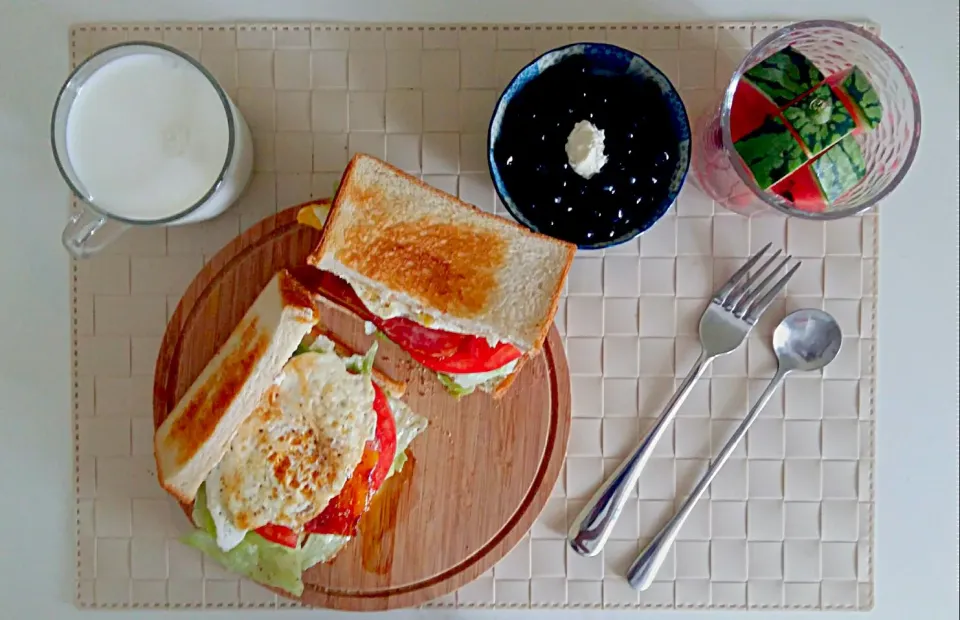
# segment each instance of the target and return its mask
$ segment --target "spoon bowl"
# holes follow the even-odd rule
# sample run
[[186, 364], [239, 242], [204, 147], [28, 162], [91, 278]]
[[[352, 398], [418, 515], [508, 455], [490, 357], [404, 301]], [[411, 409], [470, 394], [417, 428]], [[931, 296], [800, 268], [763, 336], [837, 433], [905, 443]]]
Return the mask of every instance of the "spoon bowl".
[[841, 348], [842, 336], [840, 328], [834, 317], [823, 311], [815, 309], [800, 309], [785, 317], [776, 328], [773, 335], [773, 347], [781, 372], [804, 371], [818, 370], [833, 361]]

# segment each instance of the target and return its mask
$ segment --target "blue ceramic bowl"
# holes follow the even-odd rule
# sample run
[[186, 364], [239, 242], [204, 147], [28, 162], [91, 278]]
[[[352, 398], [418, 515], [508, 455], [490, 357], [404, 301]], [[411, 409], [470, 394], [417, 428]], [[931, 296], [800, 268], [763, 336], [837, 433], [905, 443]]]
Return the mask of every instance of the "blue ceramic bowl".
[[628, 230], [618, 232], [615, 238], [599, 234], [596, 242], [568, 239], [583, 249], [597, 249], [621, 244], [635, 237], [648, 229], [661, 218], [674, 202], [687, 174], [690, 158], [690, 125], [684, 105], [675, 88], [664, 74], [645, 58], [633, 52], [613, 45], [600, 43], [575, 43], [546, 52], [526, 66], [514, 77], [500, 97], [493, 114], [488, 133], [488, 162], [494, 186], [505, 207], [517, 221], [537, 232], [552, 233], [539, 229], [527, 215], [525, 205], [514, 200], [507, 188], [499, 165], [494, 155], [495, 146], [502, 136], [501, 131], [507, 110], [518, 94], [535, 81], [547, 68], [578, 58], [578, 62], [586, 59], [587, 71], [602, 76], [627, 76], [636, 81], [655, 85], [665, 105], [676, 141], [676, 155], [666, 195], [656, 204], [646, 205], [641, 208], [634, 205], [625, 205], [624, 211], [633, 211]]

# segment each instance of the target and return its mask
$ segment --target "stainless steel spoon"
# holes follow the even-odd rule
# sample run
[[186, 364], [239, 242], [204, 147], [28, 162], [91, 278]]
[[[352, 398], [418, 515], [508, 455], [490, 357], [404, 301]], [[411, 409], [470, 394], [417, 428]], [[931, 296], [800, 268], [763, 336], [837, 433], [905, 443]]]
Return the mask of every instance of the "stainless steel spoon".
[[765, 405], [788, 374], [794, 371], [812, 371], [824, 367], [836, 357], [841, 345], [841, 331], [835, 319], [828, 313], [813, 309], [802, 309], [794, 312], [784, 318], [774, 331], [773, 346], [778, 365], [777, 372], [756, 403], [729, 439], [675, 516], [664, 527], [640, 555], [627, 572], [628, 582], [635, 588], [642, 591], [648, 588], [666, 557], [681, 527], [697, 503], [744, 436]]

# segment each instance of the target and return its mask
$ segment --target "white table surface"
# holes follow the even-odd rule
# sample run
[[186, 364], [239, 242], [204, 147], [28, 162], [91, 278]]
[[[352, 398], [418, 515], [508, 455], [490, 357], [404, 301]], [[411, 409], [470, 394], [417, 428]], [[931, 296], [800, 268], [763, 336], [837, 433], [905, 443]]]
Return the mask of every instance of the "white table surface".
[[[317, 612], [134, 612], [80, 611], [74, 607], [75, 552], [70, 376], [68, 261], [59, 241], [68, 195], [57, 174], [48, 144], [48, 121], [53, 99], [68, 70], [68, 28], [71, 23], [98, 21], [275, 20], [484, 22], [587, 21], [686, 21], [824, 18], [870, 19], [881, 25], [884, 38], [901, 54], [920, 88], [924, 127], [920, 151], [910, 175], [883, 208], [880, 264], [877, 532], [877, 607], [867, 618], [936, 620], [957, 617], [957, 474], [958, 164], [957, 0], [805, 0], [647, 0], [141, 0], [0, 0], [0, 208], [4, 213], [0, 239], [0, 499], [0, 618], [181, 618], [202, 613], [239, 619], [319, 617]], [[390, 618], [607, 619], [634, 617], [637, 612], [475, 611], [399, 611]], [[708, 617], [718, 620], [744, 616], [736, 612], [643, 612], [644, 619]], [[826, 620], [840, 613], [762, 613], [764, 619]]]

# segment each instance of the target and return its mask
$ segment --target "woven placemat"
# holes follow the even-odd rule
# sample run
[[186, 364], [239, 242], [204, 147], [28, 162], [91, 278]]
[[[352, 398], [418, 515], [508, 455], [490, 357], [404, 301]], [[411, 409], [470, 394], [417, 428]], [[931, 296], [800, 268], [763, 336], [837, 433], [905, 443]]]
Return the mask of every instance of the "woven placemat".
[[[723, 211], [688, 183], [673, 210], [641, 239], [609, 250], [578, 254], [557, 318], [571, 364], [574, 421], [565, 472], [534, 529], [492, 572], [430, 605], [452, 607], [706, 608], [870, 609], [873, 605], [874, 423], [878, 225], [876, 214], [823, 223], [766, 214], [749, 219]], [[84, 607], [282, 607], [295, 605], [220, 568], [176, 540], [190, 525], [156, 482], [152, 445], [151, 391], [155, 359], [165, 324], [185, 288], [207, 258], [246, 228], [280, 208], [329, 195], [352, 152], [375, 154], [486, 210], [504, 215], [488, 176], [485, 153], [487, 123], [499, 92], [517, 69], [544, 50], [575, 40], [607, 41], [640, 51], [677, 84], [692, 118], [711, 105], [744, 52], [778, 24], [714, 23], [706, 24], [530, 25], [159, 24], [78, 26], [71, 31], [73, 65], [104, 45], [126, 40], [160, 40], [198, 58], [229, 92], [251, 126], [256, 148], [255, 176], [239, 204], [214, 221], [193, 226], [132, 230], [100, 256], [72, 265], [77, 518], [77, 602]], [[567, 526], [600, 481], [648, 429], [697, 354], [696, 324], [709, 295], [750, 254], [769, 240], [803, 260], [802, 268], [741, 350], [717, 360], [694, 390], [649, 465], [602, 555], [585, 559], [570, 552], [563, 541]], [[626, 568], [677, 505], [774, 372], [769, 336], [784, 312], [801, 307], [823, 308], [838, 318], [845, 337], [839, 358], [822, 373], [789, 377], [681, 532], [679, 541], [649, 591], [637, 594], [623, 579]]]

